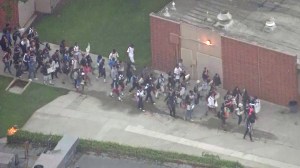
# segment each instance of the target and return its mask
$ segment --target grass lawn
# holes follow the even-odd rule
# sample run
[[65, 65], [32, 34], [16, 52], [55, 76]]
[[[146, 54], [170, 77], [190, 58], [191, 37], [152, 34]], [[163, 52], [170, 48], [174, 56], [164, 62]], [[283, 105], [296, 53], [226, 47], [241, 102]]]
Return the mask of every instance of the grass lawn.
[[7, 129], [15, 124], [21, 127], [23, 126], [33, 113], [35, 111], [39, 108], [51, 101], [55, 99], [55, 98], [68, 92], [67, 90], [50, 87], [45, 86], [40, 84], [32, 83], [29, 86], [22, 95], [15, 94], [5, 91], [6, 88], [12, 80], [12, 78], [0, 76], [0, 137], [6, 136]]
[[53, 15], [48, 15], [39, 20], [35, 25], [39, 33], [41, 40], [59, 44], [63, 38], [67, 41], [68, 46], [72, 45], [77, 41], [81, 49], [84, 51], [89, 41], [91, 45], [91, 53], [100, 54], [107, 57], [113, 48], [117, 49], [120, 56], [124, 61], [126, 51], [130, 43], [134, 43], [136, 52], [135, 58], [138, 65], [145, 65], [149, 64], [151, 60], [150, 41], [150, 34], [149, 13], [156, 12], [171, 0], [65, 0], [67, 1], [65, 5]]

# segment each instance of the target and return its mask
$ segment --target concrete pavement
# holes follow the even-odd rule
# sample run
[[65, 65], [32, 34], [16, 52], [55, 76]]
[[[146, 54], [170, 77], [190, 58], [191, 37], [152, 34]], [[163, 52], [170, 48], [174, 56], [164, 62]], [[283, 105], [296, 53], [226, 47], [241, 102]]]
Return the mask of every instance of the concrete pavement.
[[[297, 156], [300, 154], [300, 135], [297, 134], [300, 127], [298, 123], [300, 118], [299, 113], [293, 114], [287, 112], [287, 108], [270, 103], [262, 101], [262, 111], [258, 114], [259, 118], [255, 125], [254, 136], [255, 143], [242, 139], [244, 126], [237, 126], [237, 119], [230, 118], [228, 123], [226, 132], [220, 129], [220, 121], [211, 115], [208, 117], [203, 116], [206, 110], [205, 103], [202, 101], [195, 111], [193, 115], [194, 122], [188, 122], [181, 119], [184, 114], [184, 110], [178, 110], [177, 114], [179, 118], [175, 119], [167, 115], [167, 111], [165, 103], [161, 100], [157, 100], [156, 108], [148, 103], [146, 107], [147, 112], [144, 113], [137, 110], [131, 96], [127, 96], [122, 103], [113, 98], [107, 96], [110, 90], [109, 85], [101, 80], [96, 80], [94, 75], [92, 78], [92, 85], [87, 86], [85, 94], [80, 94], [73, 92], [58, 98], [36, 111], [23, 128], [30, 131], [57, 134], [71, 134], [84, 138], [116, 142], [129, 145], [147, 147], [155, 149], [171, 151], [196, 155], [200, 157], [203, 151], [208, 151], [221, 156], [221, 158], [239, 161], [251, 167], [300, 167], [300, 161]], [[74, 90], [70, 81], [63, 84], [57, 79], [54, 86]], [[39, 80], [36, 82], [41, 82], [42, 77], [39, 73]]]
[[[39, 132], [63, 135], [67, 133], [72, 135], [76, 135], [83, 138], [107, 141], [111, 141], [134, 146], [140, 146], [163, 150], [187, 153], [200, 156], [204, 150], [218, 154], [227, 159], [237, 160], [251, 166], [256, 167], [261, 164], [266, 164], [262, 167], [299, 167], [300, 163], [298, 159], [299, 149], [299, 144], [292, 144], [292, 142], [282, 141], [281, 137], [277, 136], [273, 139], [263, 138], [255, 138], [255, 143], [242, 139], [242, 134], [238, 132], [226, 132], [197, 123], [192, 123], [179, 119], [175, 119], [167, 115], [151, 112], [143, 113], [137, 110], [128, 102], [121, 103], [107, 96], [102, 92], [96, 93], [102, 98], [100, 99], [90, 96], [81, 95], [71, 91], [68, 95], [62, 96], [36, 111], [23, 128], [23, 129], [35, 132]], [[255, 132], [260, 131], [257, 123]], [[253, 161], [260, 163], [254, 163]]]

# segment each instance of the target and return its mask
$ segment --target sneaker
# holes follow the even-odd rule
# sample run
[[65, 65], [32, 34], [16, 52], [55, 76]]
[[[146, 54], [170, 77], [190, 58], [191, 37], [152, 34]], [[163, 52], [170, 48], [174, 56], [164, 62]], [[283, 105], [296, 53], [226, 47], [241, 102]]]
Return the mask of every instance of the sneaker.
[[118, 100], [121, 101], [122, 101], [121, 97], [118, 97]]
[[110, 96], [113, 97], [113, 93], [111, 91]]
[[157, 104], [155, 103], [154, 101], [153, 105]]
[[97, 79], [99, 79], [98, 75], [96, 78]]
[[106, 79], [104, 79], [104, 83], [106, 83]]
[[144, 108], [142, 111], [145, 112]]
[[28, 81], [32, 81], [32, 79], [28, 79]]
[[38, 80], [38, 78], [34, 78], [34, 80]]
[[142, 110], [142, 108], [138, 108], [141, 110]]

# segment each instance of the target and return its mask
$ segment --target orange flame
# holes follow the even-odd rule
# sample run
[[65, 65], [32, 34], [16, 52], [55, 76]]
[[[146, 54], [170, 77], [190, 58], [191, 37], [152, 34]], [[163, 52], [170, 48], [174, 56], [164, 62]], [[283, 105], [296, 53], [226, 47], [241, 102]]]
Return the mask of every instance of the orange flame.
[[14, 127], [9, 128], [7, 132], [7, 135], [10, 136], [14, 135], [18, 130], [16, 126], [12, 126]]

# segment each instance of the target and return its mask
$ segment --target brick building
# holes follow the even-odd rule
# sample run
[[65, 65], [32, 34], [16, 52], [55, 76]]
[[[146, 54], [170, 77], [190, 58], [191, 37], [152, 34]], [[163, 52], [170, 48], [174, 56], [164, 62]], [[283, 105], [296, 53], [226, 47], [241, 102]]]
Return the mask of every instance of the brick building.
[[27, 27], [33, 22], [36, 17], [36, 12], [45, 13], [52, 13], [55, 8], [57, 5], [61, 0], [29, 0], [22, 2], [23, 1], [11, 0], [0, 0], [0, 26], [1, 30], [8, 22], [13, 27], [18, 26], [23, 27]]
[[152, 53], [152, 64], [154, 68], [165, 71], [173, 70], [175, 64], [179, 58], [182, 58], [187, 69], [194, 79], [200, 79], [203, 67], [207, 67], [210, 71], [210, 76], [219, 73], [223, 81], [223, 88], [231, 90], [236, 86], [247, 89], [251, 95], [256, 95], [262, 99], [286, 106], [290, 100], [299, 100], [299, 94], [300, 74], [298, 67], [299, 59], [297, 58], [300, 52], [300, 1], [294, 0], [250, 0], [246, 1], [234, 0], [175, 0], [175, 6], [170, 3], [159, 12], [150, 14], [151, 43]]
[[[7, 22], [8, 23], [9, 23], [13, 26], [19, 25], [18, 24], [18, 6], [16, 1], [0, 0], [0, 28], [3, 28]], [[8, 9], [10, 13], [8, 13], [3, 9], [6, 8], [10, 8]]]

